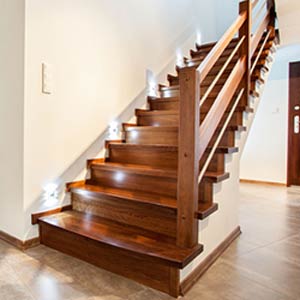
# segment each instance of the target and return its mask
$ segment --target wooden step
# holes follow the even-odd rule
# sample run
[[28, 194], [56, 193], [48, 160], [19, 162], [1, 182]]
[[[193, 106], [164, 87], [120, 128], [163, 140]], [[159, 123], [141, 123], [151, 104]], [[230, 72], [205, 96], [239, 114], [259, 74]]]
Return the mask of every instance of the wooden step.
[[119, 189], [122, 191], [126, 190], [130, 191], [150, 193], [173, 197], [176, 197], [177, 191], [177, 170], [160, 169], [151, 167], [152, 166], [106, 162], [102, 163], [94, 162], [90, 164], [91, 174], [91, 179], [87, 181], [90, 184], [98, 185]]
[[219, 183], [229, 178], [230, 176], [230, 174], [229, 173], [217, 172], [207, 172], [205, 175], [205, 176], [204, 180], [210, 182], [215, 183]]
[[131, 226], [125, 226], [117, 222], [91, 215], [74, 211], [69, 211], [39, 219], [41, 243], [49, 247], [86, 261], [109, 271], [131, 279], [151, 287], [170, 294], [176, 297], [179, 295], [179, 274], [178, 270], [183, 268], [187, 265], [203, 251], [202, 245], [198, 245], [192, 248], [180, 248], [175, 245], [175, 240], [163, 235]]
[[72, 188], [71, 187], [71, 192], [74, 193], [89, 197], [95, 197], [99, 199], [103, 199], [106, 198], [118, 200], [119, 199], [124, 199], [128, 201], [136, 202], [141, 203], [168, 208], [175, 209], [176, 207], [176, 200], [174, 197], [170, 197], [162, 195], [158, 195], [150, 192], [141, 191], [137, 190], [138, 191], [133, 191], [129, 189], [122, 189], [106, 186], [91, 184], [90, 185], [88, 180], [86, 184]]
[[[174, 127], [178, 126], [178, 121], [179, 123], [178, 116], [178, 110], [160, 110], [156, 111], [144, 110], [136, 110], [137, 122], [138, 126], [159, 126]], [[239, 114], [241, 119], [243, 112], [249, 113], [253, 113], [253, 109], [247, 106], [247, 107], [238, 107], [234, 113], [234, 117]], [[202, 122], [209, 111], [210, 107], [204, 106], [201, 109], [200, 118]], [[232, 125], [243, 125], [241, 124], [229, 124]], [[228, 115], [229, 111], [224, 115]]]
[[216, 203], [212, 203], [206, 202], [208, 203], [203, 202], [205, 203], [199, 203], [199, 209], [197, 215], [198, 219], [203, 220], [210, 216], [211, 215], [218, 210], [218, 204]]
[[[149, 165], [155, 168], [177, 169], [178, 157], [178, 146], [162, 145], [144, 145], [128, 144], [122, 143], [124, 144], [109, 144], [109, 159], [111, 162], [124, 163], [145, 165]], [[238, 147], [226, 147], [222, 146], [217, 148], [216, 153], [220, 153], [229, 154], [233, 153], [238, 152]], [[209, 147], [206, 151], [210, 151]]]
[[162, 98], [148, 97], [148, 101], [150, 109], [151, 110], [177, 110], [179, 106], [179, 97], [177, 96], [178, 97]]
[[136, 112], [137, 122], [138, 126], [166, 126], [171, 127], [178, 126], [178, 110], [164, 110], [154, 111], [137, 109]]
[[[203, 62], [204, 58], [201, 57], [201, 56], [190, 59], [186, 59], [185, 61], [185, 65], [188, 67], [198, 66]], [[217, 67], [219, 67], [221, 69], [225, 63], [228, 59], [228, 56], [224, 55], [222, 55], [217, 61], [214, 66]], [[232, 64], [236, 63], [238, 59], [238, 55], [236, 55], [232, 58], [231, 63]]]
[[175, 238], [176, 236], [177, 221], [176, 216], [176, 199], [171, 197], [150, 193], [126, 190], [122, 191], [118, 189], [92, 185], [85, 183], [80, 186], [76, 185], [70, 187], [72, 204], [74, 210], [91, 214], [111, 220], [118, 220], [118, 222], [123, 223], [125, 226], [130, 225], [160, 233]]
[[[216, 76], [217, 75], [211, 75], [207, 76], [201, 85], [201, 88], [207, 87], [211, 85], [211, 83], [215, 80]], [[172, 76], [172, 80], [169, 79], [170, 86], [174, 86], [179, 85], [179, 77], [177, 76]], [[218, 81], [217, 84], [221, 84], [224, 85], [224, 84], [227, 80], [230, 74], [226, 73], [222, 75]]]
[[137, 126], [135, 127], [130, 127], [125, 129], [125, 139], [126, 143], [133, 144], [156, 144], [171, 145], [178, 146], [178, 127], [166, 127], [158, 126], [160, 127], [148, 126]]
[[[200, 45], [196, 45], [197, 52], [198, 51], [206, 52], [211, 50], [216, 44], [216, 42], [210, 42], [212, 43], [208, 43]], [[238, 41], [238, 38], [234, 38], [229, 44], [228, 49], [231, 49], [235, 47]]]
[[[126, 127], [126, 125], [124, 129], [125, 135], [125, 142], [131, 144], [139, 144], [154, 145], [152, 144], [161, 145], [171, 145], [178, 146], [178, 127], [174, 126], [175, 127], [157, 126], [159, 127], [149, 126], [139, 126], [135, 125], [135, 126]], [[234, 132], [237, 131], [241, 132], [246, 130], [246, 128], [242, 126], [231, 126], [226, 129], [226, 131], [230, 131]]]
[[177, 146], [163, 145], [145, 145], [127, 144], [109, 144], [109, 161], [113, 162], [122, 163], [136, 164], [143, 165], [148, 165], [156, 168], [177, 169], [178, 159]]

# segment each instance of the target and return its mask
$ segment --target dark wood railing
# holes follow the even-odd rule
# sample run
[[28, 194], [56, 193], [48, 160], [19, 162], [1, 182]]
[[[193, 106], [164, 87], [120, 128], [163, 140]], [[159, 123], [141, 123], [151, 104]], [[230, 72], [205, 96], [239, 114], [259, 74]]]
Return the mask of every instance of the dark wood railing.
[[[247, 0], [240, 3], [240, 12], [238, 17], [206, 57], [197, 69], [190, 67], [181, 68], [179, 73], [180, 95], [179, 140], [178, 191], [177, 245], [184, 247], [192, 247], [198, 243], [198, 222], [196, 215], [198, 204], [199, 184], [203, 177], [234, 112], [238, 106], [246, 106], [250, 95], [251, 75], [258, 61], [256, 58], [251, 65], [252, 58], [255, 52], [260, 56], [268, 39], [275, 34], [274, 25], [274, 0], [252, 1]], [[236, 56], [238, 57], [231, 72], [207, 114], [204, 121], [200, 123], [201, 108], [205, 103], [220, 78]], [[232, 41], [236, 41], [236, 45], [226, 61], [202, 97], [201, 96], [201, 85], [224, 52]], [[204, 163], [199, 168], [200, 162], [219, 125], [222, 119], [222, 127], [217, 136]], [[252, 26], [252, 21], [256, 22], [262, 19], [255, 32], [251, 34]], [[252, 20], [252, 10], [263, 2], [262, 6]], [[266, 34], [263, 45], [258, 47], [264, 33]]]

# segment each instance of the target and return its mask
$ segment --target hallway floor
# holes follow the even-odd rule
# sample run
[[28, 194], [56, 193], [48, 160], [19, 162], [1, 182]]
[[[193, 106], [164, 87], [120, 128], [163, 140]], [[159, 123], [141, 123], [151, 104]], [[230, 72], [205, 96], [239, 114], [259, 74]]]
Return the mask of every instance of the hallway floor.
[[[190, 300], [245, 300], [279, 300], [300, 299], [300, 188], [288, 188], [274, 186], [247, 184], [241, 184], [240, 223], [243, 233], [210, 269], [183, 299]], [[172, 298], [143, 286], [42, 246], [27, 251], [24, 254], [0, 240], [0, 300], [130, 300], [163, 300]]]

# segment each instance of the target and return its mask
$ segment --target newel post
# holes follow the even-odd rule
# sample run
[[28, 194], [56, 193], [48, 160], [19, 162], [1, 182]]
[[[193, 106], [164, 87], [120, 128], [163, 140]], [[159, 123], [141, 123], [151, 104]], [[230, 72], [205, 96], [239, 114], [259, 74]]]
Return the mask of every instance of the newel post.
[[199, 158], [199, 145], [200, 111], [199, 107], [200, 99], [200, 83], [198, 71], [194, 68], [182, 68], [179, 72], [180, 93], [179, 116], [179, 133], [178, 156], [178, 170], [177, 203], [178, 210], [177, 215], [177, 245], [183, 247], [191, 248], [198, 243], [198, 221], [196, 213], [198, 209], [198, 194]]
[[247, 0], [242, 2], [241, 2], [239, 6], [240, 14], [245, 12], [245, 10], [247, 14], [247, 18], [245, 22], [242, 26], [239, 32], [239, 36], [240, 38], [244, 36], [245, 36], [245, 40], [241, 46], [240, 53], [240, 57], [246, 56], [246, 72], [245, 74], [242, 83], [244, 89], [245, 87], [245, 92], [240, 104], [241, 106], [245, 106], [248, 105], [248, 100], [250, 95], [251, 81], [251, 73], [250, 75], [251, 67], [251, 55], [250, 57], [251, 49], [251, 42], [252, 20], [252, 4], [251, 0]]

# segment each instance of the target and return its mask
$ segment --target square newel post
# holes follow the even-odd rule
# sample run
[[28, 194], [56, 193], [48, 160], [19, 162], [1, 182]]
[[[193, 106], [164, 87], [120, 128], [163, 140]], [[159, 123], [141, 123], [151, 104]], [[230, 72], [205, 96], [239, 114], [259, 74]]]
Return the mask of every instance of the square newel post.
[[200, 83], [198, 71], [194, 68], [190, 68], [186, 67], [179, 70], [180, 97], [179, 112], [179, 133], [178, 156], [178, 170], [177, 203], [178, 210], [177, 215], [177, 245], [183, 247], [191, 248], [198, 243], [198, 220], [196, 214], [198, 207], [198, 187], [199, 165], [199, 145], [200, 111], [199, 107], [200, 101]]
[[251, 0], [247, 0], [242, 2], [241, 2], [239, 6], [240, 14], [246, 12], [247, 16], [247, 18], [245, 22], [242, 26], [239, 32], [239, 36], [241, 39], [244, 35], [245, 36], [245, 40], [241, 46], [240, 53], [240, 57], [246, 56], [246, 71], [244, 77], [242, 81], [242, 87], [245, 88], [245, 92], [243, 97], [241, 100], [240, 106], [247, 106], [248, 104], [248, 100], [250, 95], [251, 81], [251, 73], [250, 75], [251, 67], [251, 55], [250, 57], [251, 49], [251, 42], [252, 20], [252, 5]]

